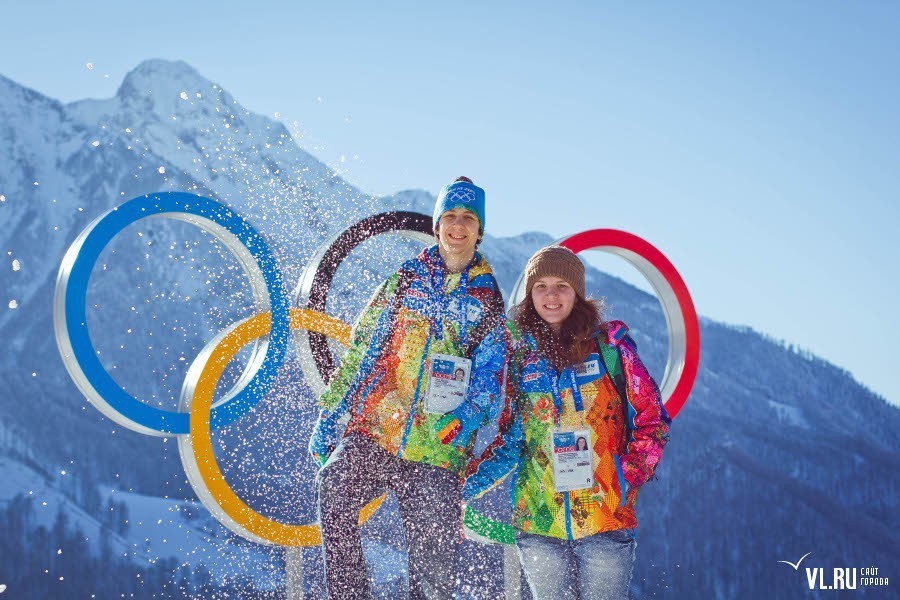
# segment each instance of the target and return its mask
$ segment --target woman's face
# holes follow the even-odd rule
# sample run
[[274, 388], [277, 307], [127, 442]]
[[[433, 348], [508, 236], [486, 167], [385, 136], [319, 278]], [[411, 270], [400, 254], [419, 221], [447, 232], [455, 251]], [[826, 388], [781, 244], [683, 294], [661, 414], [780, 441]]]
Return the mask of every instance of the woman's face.
[[558, 332], [562, 323], [570, 316], [576, 300], [576, 291], [564, 280], [554, 276], [544, 276], [537, 280], [533, 286], [531, 293], [532, 301], [539, 315], [551, 328], [554, 332]]

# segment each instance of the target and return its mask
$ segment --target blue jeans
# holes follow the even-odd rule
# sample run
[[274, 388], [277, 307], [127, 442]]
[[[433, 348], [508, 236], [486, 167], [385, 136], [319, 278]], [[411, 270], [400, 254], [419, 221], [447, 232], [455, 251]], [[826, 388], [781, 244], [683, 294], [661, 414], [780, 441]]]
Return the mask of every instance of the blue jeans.
[[604, 600], [626, 598], [635, 556], [636, 542], [633, 530], [622, 529], [600, 533], [575, 540], [565, 540], [547, 536], [522, 533], [516, 533], [516, 543], [520, 560], [532, 595], [535, 600], [560, 599]]

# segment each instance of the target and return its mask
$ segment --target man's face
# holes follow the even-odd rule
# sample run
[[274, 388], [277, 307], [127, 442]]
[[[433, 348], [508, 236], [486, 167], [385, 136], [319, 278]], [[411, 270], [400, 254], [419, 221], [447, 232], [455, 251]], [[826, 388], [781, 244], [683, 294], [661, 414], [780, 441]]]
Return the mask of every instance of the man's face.
[[472, 255], [479, 237], [479, 222], [475, 213], [463, 208], [453, 208], [442, 214], [438, 223], [438, 239], [442, 252], [452, 256], [468, 256]]

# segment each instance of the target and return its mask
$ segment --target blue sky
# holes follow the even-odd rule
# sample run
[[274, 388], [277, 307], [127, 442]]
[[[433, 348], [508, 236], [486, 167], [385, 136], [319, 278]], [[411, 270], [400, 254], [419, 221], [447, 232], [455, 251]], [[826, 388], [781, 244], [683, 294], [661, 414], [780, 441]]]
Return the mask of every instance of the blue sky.
[[[178, 3], [166, 0], [140, 5], [102, 0], [86, 7], [66, 2], [15, 3], [0, 12], [5, 25], [0, 73], [61, 101], [112, 96], [126, 72], [146, 58], [183, 59], [228, 90], [249, 109], [280, 118], [301, 135], [299, 143], [365, 191], [381, 195], [408, 188], [436, 189], [458, 174], [467, 174], [488, 191], [488, 230], [498, 236], [539, 229], [558, 236], [593, 227], [615, 227], [640, 235], [661, 249], [682, 273], [703, 316], [749, 326], [802, 346], [850, 370], [860, 381], [900, 405], [900, 386], [893, 346], [900, 335], [900, 320], [894, 314], [898, 288], [900, 196], [900, 4], [884, 2], [646, 3], [633, 9], [595, 3], [458, 3], [427, 7], [417, 3]], [[613, 259], [591, 259], [634, 282], [638, 276]]]

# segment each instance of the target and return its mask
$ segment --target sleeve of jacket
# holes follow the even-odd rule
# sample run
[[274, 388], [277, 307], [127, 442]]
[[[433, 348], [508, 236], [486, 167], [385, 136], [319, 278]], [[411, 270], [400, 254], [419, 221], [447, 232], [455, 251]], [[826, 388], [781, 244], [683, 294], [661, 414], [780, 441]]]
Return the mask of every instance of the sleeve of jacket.
[[468, 465], [462, 492], [463, 500], [468, 501], [479, 497], [498, 485], [511, 473], [517, 469], [524, 446], [524, 432], [522, 419], [516, 408], [516, 402], [511, 400], [513, 386], [507, 385], [507, 395], [508, 401], [501, 415], [497, 436], [488, 446], [479, 459], [473, 461]]
[[625, 478], [632, 489], [639, 487], [651, 478], [661, 458], [664, 446], [669, 441], [669, 425], [671, 421], [662, 403], [659, 388], [638, 356], [635, 346], [631, 338], [626, 336], [619, 345], [622, 361], [628, 399], [628, 436], [625, 453], [621, 458], [621, 462]]
[[473, 362], [473, 371], [467, 395], [467, 403], [475, 407], [481, 414], [479, 425], [494, 419], [498, 416], [503, 408], [503, 392], [502, 388], [510, 346], [510, 337], [505, 318], [503, 298], [496, 280], [491, 277], [493, 293], [486, 307], [484, 330], [481, 324], [475, 329], [485, 331], [472, 356]]
[[398, 285], [399, 274], [395, 273], [380, 286], [358, 318], [352, 329], [350, 345], [332, 379], [319, 399], [320, 413], [309, 442], [309, 451], [318, 462], [324, 462], [333, 447], [336, 446], [343, 434], [342, 419], [348, 413], [352, 383], [357, 376], [383, 312], [392, 301]]
[[484, 414], [482, 422], [488, 421], [496, 417], [502, 408], [501, 386], [509, 347], [508, 333], [504, 324], [501, 319], [481, 342], [473, 354], [473, 372], [467, 396], [467, 401], [473, 404]]

